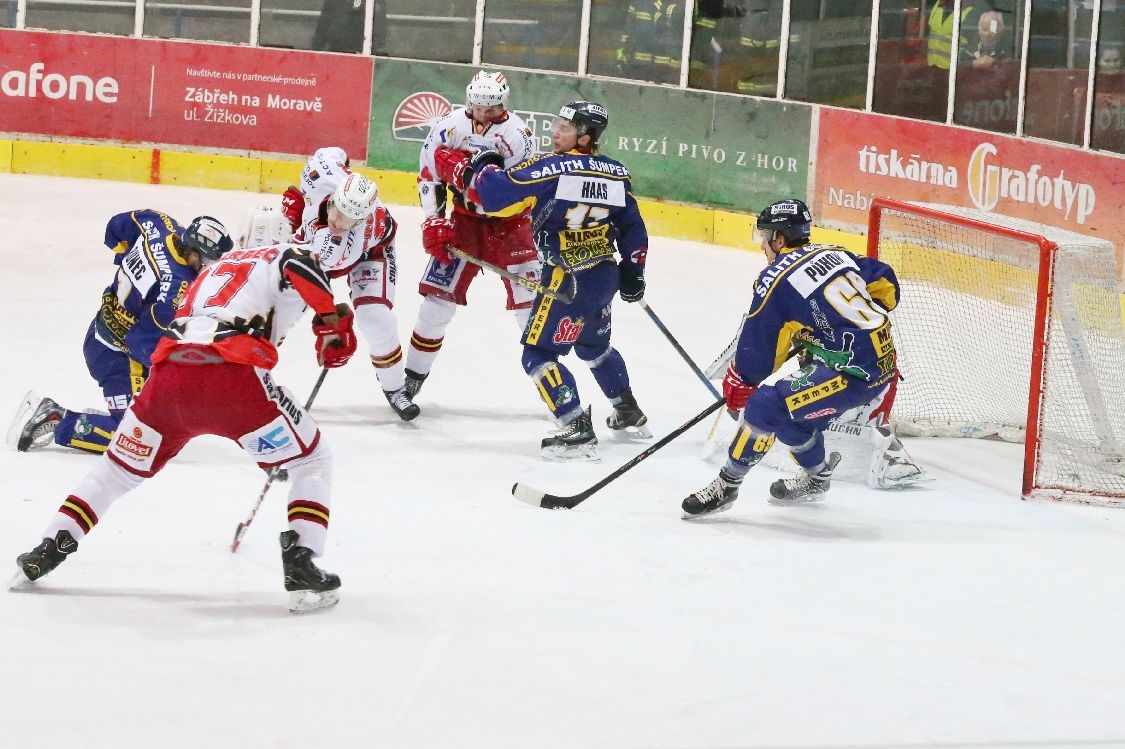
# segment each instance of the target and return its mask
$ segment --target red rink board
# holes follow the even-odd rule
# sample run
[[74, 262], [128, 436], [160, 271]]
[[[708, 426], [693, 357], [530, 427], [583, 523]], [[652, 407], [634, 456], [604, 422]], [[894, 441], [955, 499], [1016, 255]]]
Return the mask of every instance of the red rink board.
[[373, 60], [361, 56], [64, 33], [0, 30], [0, 131], [132, 142], [204, 146], [303, 155], [329, 144], [343, 147], [353, 159], [366, 160]]

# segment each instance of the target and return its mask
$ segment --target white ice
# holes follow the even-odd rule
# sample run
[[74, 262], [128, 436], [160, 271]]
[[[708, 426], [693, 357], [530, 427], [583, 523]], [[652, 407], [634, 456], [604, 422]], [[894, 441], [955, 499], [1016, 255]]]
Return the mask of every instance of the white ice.
[[[712, 479], [717, 467], [699, 458], [709, 419], [570, 512], [520, 505], [509, 492], [517, 480], [559, 494], [573, 494], [608, 474], [643, 448], [612, 441], [603, 422], [609, 408], [583, 364], [568, 358], [603, 441], [600, 464], [543, 464], [536, 448], [552, 425], [519, 364], [518, 332], [494, 277], [478, 279], [418, 400], [423, 416], [405, 425], [390, 412], [363, 353], [329, 376], [313, 409], [336, 459], [332, 525], [323, 565], [344, 579], [339, 607], [299, 618], [286, 612], [277, 538], [284, 525], [285, 485], [274, 485], [237, 556], [227, 546], [263, 486], [263, 474], [234, 444], [199, 439], [161, 474], [118, 503], [66, 564], [30, 589], [0, 594], [0, 746], [135, 747], [1021, 747], [1125, 746], [1125, 511], [1019, 499], [1020, 446], [913, 439], [907, 446], [936, 478], [923, 488], [893, 494], [838, 482], [822, 505], [781, 509], [762, 500], [774, 471], [753, 470], [732, 510], [703, 523], [680, 520], [680, 500]], [[207, 212], [236, 227], [249, 207], [276, 195], [0, 174], [3, 269], [2, 386], [9, 409], [32, 387], [72, 408], [99, 407], [100, 394], [81, 357], [82, 337], [113, 267], [101, 237], [110, 214], [134, 208], [157, 207], [184, 221]], [[697, 362], [707, 365], [733, 335], [761, 260], [756, 253], [654, 238], [649, 256], [647, 301]], [[617, 302], [613, 338], [629, 364], [634, 390], [658, 438], [703, 409], [712, 397], [639, 308]], [[55, 448], [24, 454], [0, 449], [0, 555], [10, 560], [36, 544], [52, 513], [96, 458]], [[423, 263], [416, 207], [399, 207], [399, 330], [405, 349], [419, 300], [414, 288]], [[277, 376], [303, 399], [317, 375], [310, 332], [303, 322], [283, 348]]]

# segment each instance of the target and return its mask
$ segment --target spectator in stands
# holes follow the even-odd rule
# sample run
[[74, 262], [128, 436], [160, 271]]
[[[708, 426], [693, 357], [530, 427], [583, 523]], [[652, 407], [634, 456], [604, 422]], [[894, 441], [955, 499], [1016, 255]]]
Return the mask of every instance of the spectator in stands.
[[[938, 0], [930, 13], [927, 26], [927, 61], [928, 65], [941, 71], [948, 71], [951, 65], [952, 55], [952, 43], [955, 20], [955, 0]], [[970, 0], [964, 0], [961, 5], [960, 33], [958, 47], [962, 50], [967, 49], [970, 43], [965, 34], [976, 27], [978, 12]]]
[[[363, 45], [365, 17], [365, 0], [324, 0], [313, 38], [312, 49], [318, 51], [328, 51], [357, 53], [362, 51]], [[372, 55], [386, 55], [386, 0], [375, 0], [374, 5]]]
[[972, 67], [978, 69], [990, 67], [999, 60], [1007, 59], [1009, 55], [1007, 39], [1007, 27], [1002, 13], [993, 10], [981, 13], [977, 26], [977, 44], [962, 48], [960, 58], [971, 63]]
[[620, 75], [627, 78], [662, 83], [678, 83], [680, 73], [683, 32], [683, 4], [672, 0], [633, 0], [629, 4], [616, 55]]
[[1097, 62], [1097, 71], [1099, 75], [1114, 75], [1122, 73], [1123, 69], [1123, 53], [1121, 47], [1116, 45], [1106, 45], [1101, 49]]

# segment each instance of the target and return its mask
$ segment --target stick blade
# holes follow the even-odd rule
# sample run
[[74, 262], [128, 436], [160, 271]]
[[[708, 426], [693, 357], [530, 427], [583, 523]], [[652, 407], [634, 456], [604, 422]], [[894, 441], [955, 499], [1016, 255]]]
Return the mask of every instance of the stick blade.
[[542, 501], [546, 496], [545, 493], [532, 487], [519, 483], [515, 483], [512, 488], [512, 494], [517, 500], [536, 507], [543, 507]]
[[231, 553], [236, 553], [245, 534], [247, 527], [245, 523], [240, 522], [237, 528], [232, 542], [230, 548]]

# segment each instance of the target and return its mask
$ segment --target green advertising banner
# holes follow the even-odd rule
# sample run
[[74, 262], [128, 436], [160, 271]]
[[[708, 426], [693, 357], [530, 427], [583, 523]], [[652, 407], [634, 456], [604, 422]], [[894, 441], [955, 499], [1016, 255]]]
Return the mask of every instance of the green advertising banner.
[[[525, 119], [539, 138], [541, 150], [551, 150], [551, 124], [560, 107], [570, 101], [589, 100], [605, 104], [610, 114], [610, 125], [602, 139], [602, 152], [623, 162], [631, 171], [637, 196], [753, 213], [782, 196], [806, 198], [812, 106], [647, 85], [588, 80], [538, 72], [504, 71], [511, 87], [508, 107]], [[464, 102], [464, 90], [476, 69], [470, 66], [378, 59], [375, 64], [369, 136], [369, 167], [415, 172], [418, 167], [419, 148], [433, 121]]]

